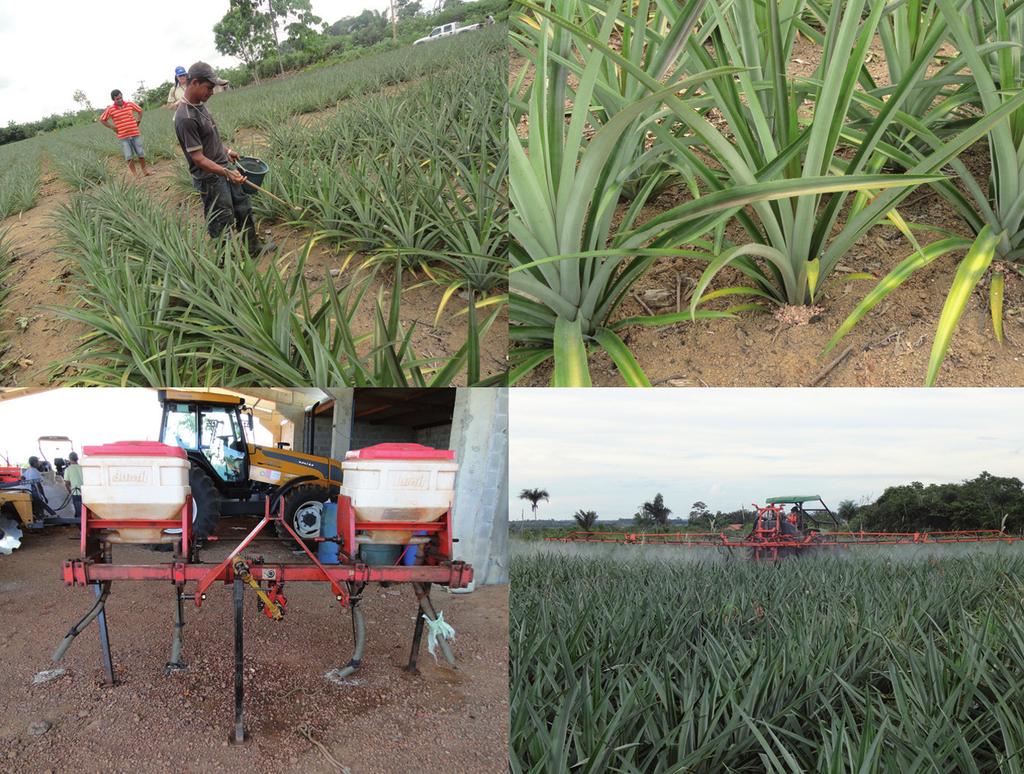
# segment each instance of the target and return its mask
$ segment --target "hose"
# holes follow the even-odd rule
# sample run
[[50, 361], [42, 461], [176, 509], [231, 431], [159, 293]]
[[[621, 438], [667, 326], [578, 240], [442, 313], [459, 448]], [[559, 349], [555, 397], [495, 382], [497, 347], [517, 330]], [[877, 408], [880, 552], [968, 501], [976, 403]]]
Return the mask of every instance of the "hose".
[[181, 594], [181, 590], [176, 587], [175, 612], [175, 617], [174, 630], [172, 636], [172, 648], [170, 660], [164, 670], [168, 672], [173, 670], [186, 668], [181, 661], [182, 643], [182, 632], [184, 625]]
[[354, 673], [360, 665], [364, 649], [366, 634], [365, 622], [360, 608], [358, 599], [352, 598], [351, 607], [355, 646], [352, 658], [345, 667], [331, 671], [331, 676], [337, 679], [343, 679]]
[[62, 659], [74, 638], [78, 636], [90, 622], [96, 618], [103, 611], [105, 603], [110, 590], [110, 583], [106, 582], [101, 585], [101, 593], [92, 607], [80, 621], [72, 627], [52, 655], [52, 660], [55, 664]]

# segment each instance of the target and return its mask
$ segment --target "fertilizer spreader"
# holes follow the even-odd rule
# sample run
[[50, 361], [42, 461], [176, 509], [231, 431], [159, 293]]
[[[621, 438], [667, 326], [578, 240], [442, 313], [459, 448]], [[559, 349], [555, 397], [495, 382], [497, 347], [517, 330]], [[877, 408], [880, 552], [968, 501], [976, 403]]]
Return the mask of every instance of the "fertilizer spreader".
[[[449, 664], [455, 659], [443, 636], [447, 627], [430, 600], [431, 584], [465, 589], [473, 580], [473, 567], [454, 559], [451, 504], [454, 493], [454, 453], [410, 444], [386, 444], [349, 453], [345, 466], [353, 467], [352, 485], [343, 485], [337, 501], [336, 537], [301, 539], [285, 518], [284, 498], [265, 498], [263, 517], [227, 555], [216, 563], [202, 562], [198, 542], [192, 534], [193, 504], [188, 485], [189, 464], [183, 449], [159, 443], [129, 442], [85, 449], [80, 556], [63, 563], [63, 579], [67, 586], [93, 586], [97, 602], [71, 629], [53, 654], [54, 663], [61, 660], [74, 638], [94, 619], [98, 623], [105, 682], [115, 684], [105, 610], [114, 581], [169, 581], [174, 587], [174, 623], [168, 672], [187, 668], [181, 659], [185, 601], [201, 606], [214, 583], [233, 584], [235, 648], [234, 723], [228, 740], [237, 745], [248, 738], [243, 721], [243, 615], [245, 590], [249, 587], [258, 598], [259, 611], [279, 622], [287, 611], [286, 582], [318, 582], [326, 584], [339, 606], [351, 610], [355, 650], [347, 664], [329, 673], [335, 680], [349, 676], [360, 666], [367, 632], [360, 608], [361, 595], [369, 583], [411, 584], [418, 606], [407, 671], [415, 674], [425, 623]], [[297, 543], [307, 562], [277, 563], [244, 554], [271, 523]], [[114, 563], [112, 550], [115, 543], [166, 544], [172, 549], [169, 562], [126, 565]], [[338, 564], [322, 563], [309, 543], [336, 543]], [[379, 564], [381, 554], [370, 550], [383, 546], [398, 547], [399, 562]]]

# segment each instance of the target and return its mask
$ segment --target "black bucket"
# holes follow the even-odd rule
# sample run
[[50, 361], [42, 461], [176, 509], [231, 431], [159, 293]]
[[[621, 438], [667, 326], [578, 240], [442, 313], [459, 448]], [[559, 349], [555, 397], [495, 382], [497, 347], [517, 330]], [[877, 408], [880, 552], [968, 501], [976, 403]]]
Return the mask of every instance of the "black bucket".
[[[241, 173], [250, 181], [256, 185], [262, 185], [264, 179], [269, 170], [268, 165], [258, 158], [252, 157], [239, 157], [235, 163]], [[253, 189], [248, 190], [253, 191]]]

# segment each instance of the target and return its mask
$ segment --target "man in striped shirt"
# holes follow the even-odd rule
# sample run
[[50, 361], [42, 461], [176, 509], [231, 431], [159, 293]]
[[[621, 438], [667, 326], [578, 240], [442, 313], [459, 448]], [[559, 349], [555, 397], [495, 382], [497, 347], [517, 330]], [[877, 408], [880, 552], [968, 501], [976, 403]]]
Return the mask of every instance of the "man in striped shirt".
[[139, 128], [143, 111], [138, 105], [132, 102], [123, 100], [122, 93], [116, 89], [111, 92], [111, 97], [114, 101], [112, 105], [108, 106], [98, 120], [102, 124], [115, 132], [122, 145], [123, 154], [131, 172], [137, 176], [138, 172], [135, 166], [135, 156], [139, 160], [143, 174], [148, 176], [152, 173], [147, 169]]

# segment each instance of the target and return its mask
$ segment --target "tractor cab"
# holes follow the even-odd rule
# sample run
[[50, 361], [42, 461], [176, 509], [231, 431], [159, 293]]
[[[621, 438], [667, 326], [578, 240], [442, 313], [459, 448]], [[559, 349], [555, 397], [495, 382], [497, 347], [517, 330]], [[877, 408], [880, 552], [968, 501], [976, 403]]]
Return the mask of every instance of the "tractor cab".
[[75, 449], [73, 441], [67, 436], [41, 436], [37, 440], [40, 456], [46, 466], [45, 470], [53, 469], [57, 476], [62, 477], [68, 464], [68, 457]]
[[319, 534], [324, 503], [336, 497], [341, 481], [341, 462], [332, 459], [283, 449], [259, 446], [247, 440], [245, 429], [252, 433], [254, 423], [251, 410], [246, 407], [242, 397], [212, 392], [160, 390], [158, 396], [163, 408], [159, 441], [184, 448], [190, 463], [189, 484], [193, 501], [193, 533], [198, 539], [212, 535], [219, 517], [238, 515], [262, 516], [265, 498], [270, 496], [274, 504], [283, 499], [285, 519], [301, 539], [314, 538]]
[[[192, 393], [165, 391], [163, 398], [163, 416], [159, 440], [164, 443], [178, 446], [185, 450], [193, 464], [197, 464], [222, 487], [231, 488], [249, 481], [249, 448], [243, 429], [243, 416], [244, 400], [240, 397], [209, 393]], [[251, 432], [253, 419], [247, 411], [244, 416]]]
[[793, 526], [799, 534], [803, 534], [810, 530], [820, 530], [824, 527], [839, 527], [838, 521], [833, 513], [817, 494], [809, 496], [796, 496], [774, 497], [767, 498], [766, 504], [771, 510], [779, 515], [783, 525], [788, 524]]

